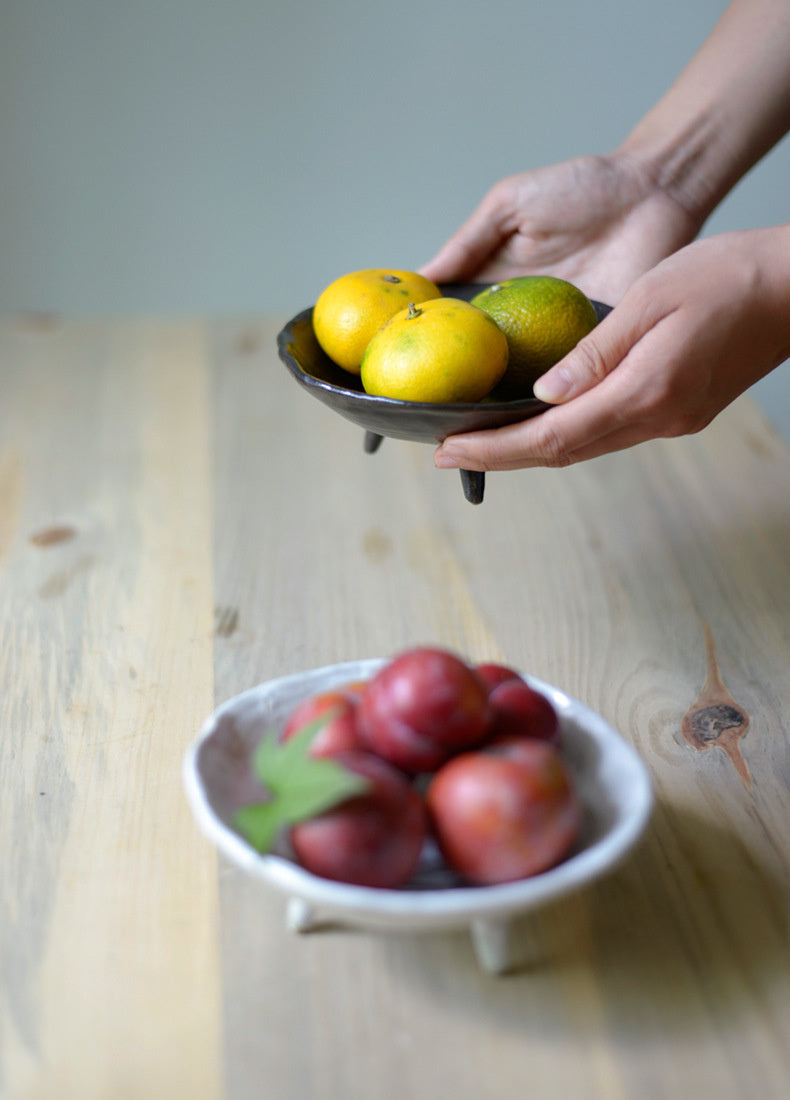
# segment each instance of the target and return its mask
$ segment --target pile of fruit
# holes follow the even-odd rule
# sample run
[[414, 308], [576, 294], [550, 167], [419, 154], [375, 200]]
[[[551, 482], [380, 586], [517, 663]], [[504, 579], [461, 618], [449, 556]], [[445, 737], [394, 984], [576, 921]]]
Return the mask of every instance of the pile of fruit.
[[386, 269], [367, 269], [338, 277], [321, 292], [313, 310], [313, 326], [318, 342], [329, 357], [344, 370], [360, 377], [363, 389], [369, 394], [404, 400], [438, 403], [479, 401], [483, 399], [508, 400], [531, 396], [534, 381], [569, 352], [598, 323], [595, 308], [581, 290], [565, 280], [549, 276], [518, 276], [482, 289], [470, 302], [443, 294], [439, 287], [415, 272]]
[[270, 850], [278, 831], [285, 834], [296, 860], [310, 872], [332, 880], [392, 889], [406, 885], [414, 875], [428, 844], [438, 848], [446, 866], [464, 883], [487, 885], [519, 880], [549, 869], [569, 854], [578, 836], [582, 811], [563, 753], [561, 725], [552, 703], [510, 668], [499, 664], [471, 664], [443, 648], [413, 647], [386, 661], [369, 681], [349, 684], [305, 698], [289, 716], [278, 736], [264, 737], [256, 761], [257, 774], [271, 794], [269, 801], [242, 808], [236, 826], [258, 850]]

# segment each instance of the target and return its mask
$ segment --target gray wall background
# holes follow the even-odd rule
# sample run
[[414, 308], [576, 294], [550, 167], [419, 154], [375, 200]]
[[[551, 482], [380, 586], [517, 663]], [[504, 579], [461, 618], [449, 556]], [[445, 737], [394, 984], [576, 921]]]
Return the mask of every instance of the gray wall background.
[[[0, 0], [0, 310], [51, 310], [69, 313], [225, 314], [292, 313], [313, 301], [323, 285], [346, 270], [379, 265], [415, 267], [430, 257], [497, 178], [512, 172], [614, 147], [680, 70], [726, 6], [723, 0], [598, 0], [565, 0], [428, 0], [421, 5], [365, 0], [224, 0], [139, 0], [123, 5], [103, 0]], [[725, 200], [704, 231], [779, 223], [790, 218], [790, 142], [786, 140]], [[785, 365], [753, 391], [779, 426], [790, 434], [790, 371]]]

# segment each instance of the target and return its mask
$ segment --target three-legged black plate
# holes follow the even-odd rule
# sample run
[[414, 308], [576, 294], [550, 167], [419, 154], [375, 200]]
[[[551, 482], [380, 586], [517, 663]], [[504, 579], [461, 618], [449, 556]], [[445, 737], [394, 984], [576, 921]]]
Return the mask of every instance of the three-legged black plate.
[[[364, 429], [364, 451], [373, 454], [385, 436], [401, 439], [436, 444], [453, 434], [497, 427], [522, 421], [543, 411], [548, 406], [534, 398], [505, 401], [486, 400], [475, 403], [439, 404], [398, 400], [365, 394], [358, 378], [339, 367], [323, 352], [314, 335], [311, 306], [298, 314], [278, 333], [278, 348], [280, 357], [295, 379], [311, 394], [342, 416]], [[484, 495], [485, 473], [477, 471], [460, 470], [460, 474], [465, 498], [473, 504], [481, 503]], [[484, 288], [484, 284], [451, 284], [441, 287], [445, 295], [469, 300]], [[611, 308], [594, 302], [600, 320]]]

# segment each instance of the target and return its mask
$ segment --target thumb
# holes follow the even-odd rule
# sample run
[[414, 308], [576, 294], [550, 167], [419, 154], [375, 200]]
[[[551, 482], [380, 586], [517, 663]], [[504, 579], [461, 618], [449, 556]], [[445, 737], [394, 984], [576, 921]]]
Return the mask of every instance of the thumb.
[[420, 268], [420, 273], [436, 282], [445, 282], [471, 280], [485, 265], [490, 258], [502, 245], [509, 235], [508, 231], [501, 226], [500, 220], [489, 213], [485, 201], [447, 241], [431, 261]]
[[492, 242], [481, 236], [473, 236], [471, 232], [465, 228], [446, 242], [434, 258], [420, 268], [419, 273], [437, 283], [470, 281], [484, 265], [493, 249], [499, 245], [498, 239]]
[[639, 337], [628, 324], [623, 324], [622, 315], [613, 310], [561, 360], [553, 366], [534, 383], [533, 390], [535, 397], [542, 401], [552, 404], [562, 403], [591, 389], [598, 384], [617, 367]]

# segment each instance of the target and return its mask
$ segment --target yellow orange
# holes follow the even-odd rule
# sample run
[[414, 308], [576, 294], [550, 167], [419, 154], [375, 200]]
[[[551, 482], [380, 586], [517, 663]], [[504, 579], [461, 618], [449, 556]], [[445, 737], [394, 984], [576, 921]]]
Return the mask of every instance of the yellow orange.
[[441, 292], [435, 284], [415, 272], [391, 269], [366, 269], [343, 275], [328, 285], [319, 296], [313, 310], [313, 327], [319, 343], [328, 356], [341, 367], [352, 373], [359, 374], [362, 357], [371, 338], [392, 316], [407, 306], [410, 301], [420, 301], [441, 297]]
[[506, 337], [489, 315], [468, 302], [448, 297], [414, 303], [396, 315], [370, 340], [362, 362], [361, 378], [364, 389], [371, 394], [410, 401], [437, 403], [472, 402], [480, 400], [495, 386], [505, 371], [508, 355]]

